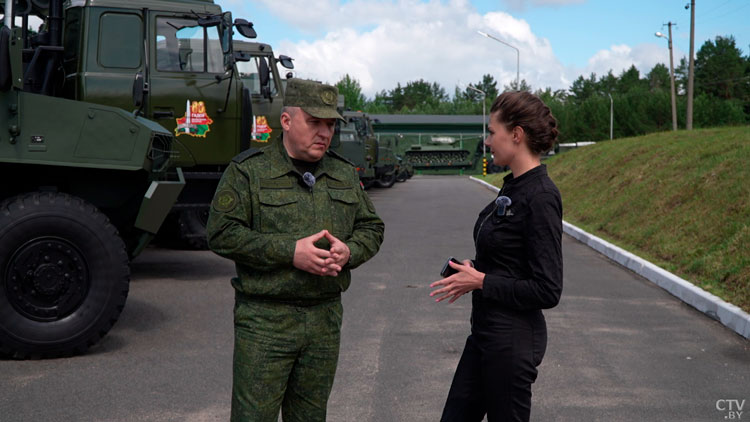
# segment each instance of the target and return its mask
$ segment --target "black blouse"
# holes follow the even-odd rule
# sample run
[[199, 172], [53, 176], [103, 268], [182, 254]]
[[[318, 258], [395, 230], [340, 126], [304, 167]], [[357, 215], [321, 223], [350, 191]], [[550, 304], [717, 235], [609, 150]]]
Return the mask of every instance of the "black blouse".
[[485, 274], [483, 289], [473, 291], [473, 302], [478, 305], [477, 301], [489, 305], [495, 304], [508, 309], [521, 310], [547, 309], [556, 306], [559, 301], [563, 286], [562, 239], [562, 203], [560, 193], [548, 175], [545, 165], [540, 165], [516, 178], [511, 173], [504, 178], [504, 184], [498, 196], [504, 195], [510, 198], [512, 202], [503, 215], [498, 215], [498, 207], [494, 201], [481, 211], [474, 228], [474, 238], [476, 249], [475, 268]]

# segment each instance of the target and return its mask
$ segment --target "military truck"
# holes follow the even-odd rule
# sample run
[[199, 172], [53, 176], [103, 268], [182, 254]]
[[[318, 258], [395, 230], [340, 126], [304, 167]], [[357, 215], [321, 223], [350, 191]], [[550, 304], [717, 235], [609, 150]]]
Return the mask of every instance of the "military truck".
[[407, 160], [403, 153], [405, 145], [404, 144], [403, 135], [395, 135], [391, 134], [391, 135], [378, 136], [377, 139], [379, 144], [393, 151], [396, 160], [399, 166], [399, 170], [396, 176], [396, 182], [404, 182], [413, 176], [414, 172], [414, 167], [412, 163]]
[[280, 118], [284, 95], [285, 81], [292, 76], [291, 71], [282, 77], [276, 64], [280, 64], [285, 68], [290, 70], [294, 68], [293, 59], [285, 55], [275, 56], [271, 46], [263, 43], [241, 41], [235, 40], [233, 44], [236, 63], [243, 84], [250, 92], [254, 117], [251, 143], [251, 147], [260, 147], [273, 140], [281, 131]]
[[358, 130], [355, 119], [350, 118], [347, 114], [344, 95], [340, 94], [338, 100], [338, 107], [339, 113], [347, 120], [344, 122], [337, 120], [333, 137], [331, 143], [330, 149], [336, 152], [351, 161], [355, 166], [358, 175], [363, 186], [370, 187], [375, 179], [375, 168], [378, 152], [377, 140], [374, 137], [362, 136], [362, 132]]
[[[141, 115], [170, 131], [176, 137], [172, 159], [174, 166], [183, 168], [186, 185], [170, 215], [183, 241], [198, 247], [205, 247], [205, 223], [209, 204], [223, 170], [234, 156], [251, 145], [253, 122], [250, 90], [243, 86], [236, 69], [232, 41], [233, 30], [248, 38], [256, 37], [251, 23], [241, 19], [232, 20], [232, 15], [210, 0], [70, 0], [64, 3], [63, 13], [58, 22], [65, 29], [60, 64], [64, 81], [62, 94], [68, 98], [125, 109], [131, 109], [133, 74], [138, 73], [143, 83]], [[42, 54], [59, 54], [44, 50]]]
[[[138, 16], [98, 14], [95, 21], [112, 25], [96, 27], [101, 39], [100, 46], [81, 55], [80, 45], [89, 41], [81, 23], [86, 15], [82, 1], [64, 11], [62, 0], [2, 3], [4, 24], [0, 29], [0, 106], [4, 111], [0, 117], [0, 202], [0, 355], [18, 358], [59, 356], [82, 352], [106, 334], [118, 318], [126, 302], [130, 277], [129, 262], [147, 246], [176, 200], [184, 184], [179, 167], [171, 170], [170, 159], [174, 138], [171, 132], [139, 115], [145, 95], [143, 44], [122, 48], [117, 23], [140, 22]], [[85, 62], [118, 70], [117, 85], [128, 89], [130, 100], [119, 108], [81, 100], [90, 85], [81, 70]], [[28, 29], [29, 18], [36, 17], [46, 22], [37, 34]], [[16, 18], [22, 22], [21, 28], [15, 25]]]
[[368, 148], [368, 155], [374, 158], [374, 176], [371, 178], [365, 177], [361, 179], [365, 187], [369, 187], [373, 185], [384, 188], [392, 187], [400, 170], [400, 165], [392, 149], [387, 146], [379, 144], [373, 130], [372, 121], [367, 114], [356, 111], [345, 111], [343, 115], [354, 127], [357, 135]]

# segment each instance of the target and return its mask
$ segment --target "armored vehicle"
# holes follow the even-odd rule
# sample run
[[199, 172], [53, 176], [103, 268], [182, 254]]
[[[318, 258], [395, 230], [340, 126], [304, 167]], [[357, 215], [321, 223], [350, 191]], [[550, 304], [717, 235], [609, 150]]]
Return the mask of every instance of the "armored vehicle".
[[[87, 9], [83, 1], [73, 1], [67, 10], [61, 0], [2, 3], [5, 24], [0, 28], [0, 108], [0, 165], [0, 257], [0, 354], [17, 358], [58, 356], [81, 352], [102, 338], [117, 320], [125, 304], [129, 288], [129, 262], [143, 250], [159, 228], [184, 185], [180, 168], [170, 169], [170, 154], [174, 139], [170, 131], [138, 115], [143, 108], [145, 54], [140, 39], [128, 47], [118, 30], [121, 25], [136, 25], [144, 32], [140, 14], [103, 13]], [[120, 104], [120, 108], [82, 101], [89, 86], [98, 84], [100, 89], [127, 87], [129, 102]], [[101, 38], [99, 48], [80, 50], [88, 39], [82, 23], [91, 12]], [[80, 73], [84, 63], [105, 67], [119, 75], [104, 86], [95, 76]], [[28, 30], [29, 19], [35, 17], [46, 22], [38, 33]]]
[[420, 143], [409, 147], [404, 154], [408, 162], [417, 169], [427, 173], [440, 173], [453, 174], [457, 171], [461, 172], [466, 171], [472, 172], [478, 170], [481, 174], [482, 158], [482, 142], [481, 137], [474, 137], [462, 139], [452, 136], [439, 135], [430, 137], [426, 140], [422, 139]]

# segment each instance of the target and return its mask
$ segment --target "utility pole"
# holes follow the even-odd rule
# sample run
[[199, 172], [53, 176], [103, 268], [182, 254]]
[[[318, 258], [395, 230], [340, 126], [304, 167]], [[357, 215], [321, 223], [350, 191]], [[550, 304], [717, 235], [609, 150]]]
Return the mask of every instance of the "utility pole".
[[685, 6], [690, 8], [691, 15], [690, 36], [690, 51], [688, 76], [687, 99], [687, 105], [686, 128], [688, 130], [692, 130], [693, 122], [693, 108], [694, 86], [694, 49], [695, 27], [695, 0], [691, 0], [690, 4]]

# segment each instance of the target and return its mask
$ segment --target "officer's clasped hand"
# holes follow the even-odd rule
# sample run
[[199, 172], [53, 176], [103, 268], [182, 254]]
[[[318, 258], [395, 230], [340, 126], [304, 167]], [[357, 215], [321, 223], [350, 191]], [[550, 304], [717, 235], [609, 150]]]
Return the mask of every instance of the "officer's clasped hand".
[[[347, 245], [332, 235], [327, 230], [323, 230], [315, 234], [298, 240], [294, 251], [293, 264], [295, 268], [317, 275], [324, 276], [337, 276], [338, 274], [349, 259], [350, 251]], [[315, 243], [324, 238], [327, 239], [331, 245], [330, 250], [321, 249], [315, 246]]]

